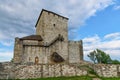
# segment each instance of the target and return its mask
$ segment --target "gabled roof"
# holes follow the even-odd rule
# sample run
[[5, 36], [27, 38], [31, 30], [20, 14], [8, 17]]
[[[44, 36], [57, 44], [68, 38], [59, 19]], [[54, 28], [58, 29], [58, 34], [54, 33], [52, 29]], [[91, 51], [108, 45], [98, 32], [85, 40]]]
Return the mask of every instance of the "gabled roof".
[[39, 16], [39, 17], [35, 26], [36, 27], [39, 21], [39, 19], [40, 19], [43, 12], [43, 11], [54, 14], [55, 15], [62, 17], [68, 20], [69, 18], [62, 16], [58, 14], [51, 11], [50, 11], [43, 9], [42, 10]]
[[42, 41], [43, 40], [41, 36], [39, 35], [31, 35], [29, 36], [28, 36], [20, 38], [20, 40], [35, 40]]

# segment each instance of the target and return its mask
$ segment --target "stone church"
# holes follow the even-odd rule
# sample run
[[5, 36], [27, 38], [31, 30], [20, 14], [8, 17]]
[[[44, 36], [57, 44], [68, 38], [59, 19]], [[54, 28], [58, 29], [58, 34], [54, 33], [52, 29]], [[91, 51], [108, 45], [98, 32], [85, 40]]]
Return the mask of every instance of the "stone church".
[[14, 63], [23, 64], [47, 64], [64, 63], [77, 63], [81, 61], [79, 60], [83, 60], [83, 51], [82, 40], [78, 41], [69, 41], [68, 38], [68, 18], [65, 17], [50, 11], [42, 9], [42, 10], [35, 26], [36, 30], [36, 34], [34, 35], [27, 36], [20, 38], [16, 37], [15, 39], [14, 52], [14, 56], [13, 61]]

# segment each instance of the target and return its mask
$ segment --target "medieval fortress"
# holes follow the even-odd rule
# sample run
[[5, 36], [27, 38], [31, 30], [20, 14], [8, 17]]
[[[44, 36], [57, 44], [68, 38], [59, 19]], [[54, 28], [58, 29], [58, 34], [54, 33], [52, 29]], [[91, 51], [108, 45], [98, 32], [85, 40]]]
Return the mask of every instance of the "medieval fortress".
[[32, 35], [21, 38], [16, 38], [15, 40], [14, 57], [14, 63], [18, 63], [25, 64], [23, 63], [47, 64], [64, 63], [77, 63], [81, 61], [79, 60], [83, 60], [83, 56], [82, 41], [68, 41], [68, 18], [64, 17], [53, 12], [49, 11], [43, 9], [41, 12], [35, 27], [36, 27], [36, 35]]
[[120, 75], [120, 65], [94, 65], [91, 63], [87, 62], [83, 60], [83, 46], [82, 40], [78, 41], [69, 41], [68, 38], [68, 18], [65, 17], [50, 11], [42, 9], [42, 10], [35, 26], [36, 30], [36, 34], [34, 35], [27, 36], [20, 38], [15, 38], [14, 53], [13, 62], [6, 62], [0, 63], [0, 79], [14, 79], [21, 78], [19, 79], [31, 78], [50, 77], [69, 76], [76, 76], [87, 75], [88, 73], [88, 71], [82, 66], [86, 65], [92, 68], [94, 67], [94, 69], [99, 76], [108, 77], [119, 77]]

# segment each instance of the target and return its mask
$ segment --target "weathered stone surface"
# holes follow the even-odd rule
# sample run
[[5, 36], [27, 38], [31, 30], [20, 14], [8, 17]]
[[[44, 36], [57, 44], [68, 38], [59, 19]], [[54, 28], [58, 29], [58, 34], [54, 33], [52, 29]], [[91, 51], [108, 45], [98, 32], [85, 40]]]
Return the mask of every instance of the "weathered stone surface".
[[62, 65], [62, 75], [65, 76], [75, 76], [75, 72], [76, 74], [75, 69], [77, 69], [73, 66], [68, 65], [64, 64], [66, 65]]
[[59, 77], [62, 76], [62, 65], [60, 64], [55, 64], [54, 67], [55, 73], [55, 77]]
[[[16, 65], [8, 62], [6, 63], [1, 63], [2, 67], [2, 69], [4, 70], [0, 71], [0, 79], [16, 79], [20, 78], [18, 79], [34, 78], [50, 77], [68, 76], [79, 76], [86, 75], [88, 74], [86, 69], [83, 68], [83, 69], [79, 67], [79, 65], [83, 65], [88, 64], [90, 63], [82, 62], [84, 63], [80, 62], [78, 66], [78, 63], [74, 64], [40, 64], [36, 65], [32, 64], [30, 65], [26, 64], [22, 65], [18, 64]], [[119, 69], [120, 65], [111, 65], [107, 64], [109, 65], [101, 64], [95, 64], [97, 65], [93, 65], [95, 66], [93, 67], [98, 75], [102, 77], [120, 77], [120, 72], [119, 72], [120, 70]]]
[[55, 75], [55, 66], [53, 65], [49, 65], [49, 77], [54, 77]]
[[[87, 71], [80, 70], [79, 68], [76, 68], [76, 66], [71, 64], [45, 64], [33, 65], [29, 65], [25, 64], [27, 65], [9, 65], [9, 70], [8, 68], [6, 72], [8, 73], [5, 73], [5, 70], [3, 74], [0, 70], [0, 79], [8, 79], [6, 78], [13, 79], [19, 79], [17, 78], [21, 79], [34, 78], [50, 77], [54, 77], [67, 76], [79, 76], [88, 74], [86, 73]], [[11, 67], [13, 68], [10, 68]]]
[[82, 45], [82, 41], [69, 41], [68, 45], [69, 49], [69, 63], [79, 63], [81, 59], [82, 61], [83, 59], [83, 54]]
[[96, 72], [99, 76], [104, 77], [119, 77], [119, 71], [118, 67], [120, 67], [120, 65], [116, 65], [108, 64], [99, 64], [95, 65], [93, 69], [95, 69]]
[[49, 65], [42, 65], [43, 67], [43, 72], [42, 70], [43, 77], [49, 77]]
[[19, 68], [17, 65], [15, 72], [14, 70], [15, 74], [15, 78], [17, 79], [18, 78], [22, 79], [31, 78], [36, 78], [41, 77], [42, 70], [41, 69], [41, 65], [33, 65], [29, 66], [25, 65], [19, 65]]

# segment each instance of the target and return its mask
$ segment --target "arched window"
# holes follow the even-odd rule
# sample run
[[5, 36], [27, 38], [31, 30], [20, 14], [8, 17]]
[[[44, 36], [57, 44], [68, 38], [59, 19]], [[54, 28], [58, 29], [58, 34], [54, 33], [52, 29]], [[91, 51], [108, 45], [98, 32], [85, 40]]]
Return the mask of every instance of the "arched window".
[[35, 60], [35, 64], [38, 64], [39, 63], [39, 59], [36, 55]]

